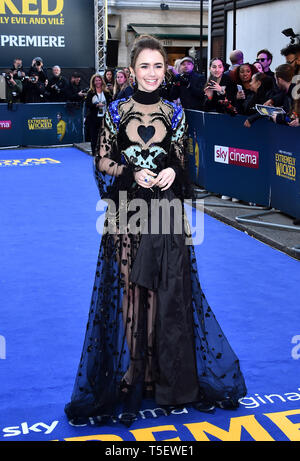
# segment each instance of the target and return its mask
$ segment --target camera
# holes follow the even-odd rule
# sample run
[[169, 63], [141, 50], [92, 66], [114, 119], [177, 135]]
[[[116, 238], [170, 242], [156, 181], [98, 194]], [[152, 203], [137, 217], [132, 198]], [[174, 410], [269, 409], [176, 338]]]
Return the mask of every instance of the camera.
[[54, 84], [53, 86], [53, 90], [54, 88], [59, 94], [61, 90], [57, 84]]
[[184, 86], [188, 86], [190, 83], [190, 78], [189, 74], [188, 74], [183, 73], [179, 75], [179, 80], [181, 85]]
[[4, 78], [7, 84], [7, 85], [12, 86], [11, 79], [12, 78], [10, 73], [5, 72], [7, 73], [2, 73], [2, 75]]
[[30, 82], [35, 83], [36, 81], [36, 76], [26, 76], [25, 75], [24, 80], [28, 80]]
[[36, 66], [40, 66], [41, 65], [41, 61], [37, 60], [36, 59], [35, 64]]

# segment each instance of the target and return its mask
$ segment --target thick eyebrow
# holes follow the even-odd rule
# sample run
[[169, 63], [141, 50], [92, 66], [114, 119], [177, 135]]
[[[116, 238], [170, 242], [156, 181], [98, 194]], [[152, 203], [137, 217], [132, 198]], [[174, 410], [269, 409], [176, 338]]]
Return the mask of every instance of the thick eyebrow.
[[[144, 65], [150, 65], [150, 63], [146, 63], [148, 62], [144, 63], [140, 63], [139, 66]], [[163, 65], [163, 63], [161, 62], [156, 62], [158, 63], [154, 63], [154, 65], [159, 65], [157, 64]]]

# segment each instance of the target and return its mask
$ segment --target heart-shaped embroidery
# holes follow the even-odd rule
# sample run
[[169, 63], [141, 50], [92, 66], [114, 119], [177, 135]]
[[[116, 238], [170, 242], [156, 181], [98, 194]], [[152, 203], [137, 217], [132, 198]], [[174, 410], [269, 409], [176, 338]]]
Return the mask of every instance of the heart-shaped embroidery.
[[144, 142], [145, 144], [153, 137], [155, 132], [155, 128], [152, 126], [148, 126], [140, 125], [137, 130], [139, 135]]

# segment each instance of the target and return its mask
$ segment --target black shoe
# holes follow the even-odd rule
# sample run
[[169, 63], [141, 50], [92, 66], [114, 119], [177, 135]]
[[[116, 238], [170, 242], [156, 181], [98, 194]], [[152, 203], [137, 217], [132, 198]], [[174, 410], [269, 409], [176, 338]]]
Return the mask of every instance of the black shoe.
[[124, 413], [125, 414], [122, 414], [121, 418], [118, 419], [119, 422], [124, 425], [128, 428], [137, 420], [136, 416], [132, 414], [128, 414]]
[[216, 404], [219, 408], [227, 410], [235, 410], [239, 407], [239, 403], [238, 401], [231, 398], [227, 398], [221, 401], [216, 401]]
[[201, 401], [203, 402], [197, 402], [193, 404], [193, 408], [194, 408], [199, 411], [209, 413], [214, 413], [216, 407], [214, 403], [205, 401]]

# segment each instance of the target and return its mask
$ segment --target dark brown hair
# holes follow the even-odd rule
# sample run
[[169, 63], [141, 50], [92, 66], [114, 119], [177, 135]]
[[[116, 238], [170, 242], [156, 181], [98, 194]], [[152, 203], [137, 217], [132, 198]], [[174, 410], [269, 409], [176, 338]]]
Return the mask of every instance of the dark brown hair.
[[273, 60], [273, 56], [271, 52], [267, 49], [263, 49], [257, 52], [257, 59], [259, 55], [262, 54], [266, 54], [267, 58], [267, 59], [272, 61]]
[[167, 61], [168, 61], [166, 52], [163, 46], [160, 41], [156, 38], [152, 36], [148, 35], [142, 35], [136, 39], [133, 45], [130, 56], [130, 66], [134, 69], [137, 59], [139, 55], [144, 49], [148, 49], [155, 50], [159, 51], [162, 56], [164, 60], [165, 68], [167, 68]]
[[287, 64], [282, 64], [275, 69], [275, 73], [277, 77], [281, 78], [286, 82], [291, 82], [293, 78], [294, 74], [294, 69], [291, 65]]
[[249, 63], [243, 63], [230, 72], [230, 77], [234, 82], [238, 84], [242, 84], [243, 83], [241, 80], [240, 75], [240, 71], [243, 66], [246, 66], [250, 68], [251, 72], [251, 77], [257, 73], [258, 72], [254, 65], [253, 65]]

